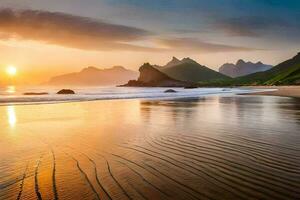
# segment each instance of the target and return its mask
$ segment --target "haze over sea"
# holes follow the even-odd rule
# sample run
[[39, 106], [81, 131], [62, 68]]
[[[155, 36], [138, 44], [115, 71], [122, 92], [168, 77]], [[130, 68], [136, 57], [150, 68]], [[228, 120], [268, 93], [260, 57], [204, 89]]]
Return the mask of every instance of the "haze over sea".
[[[240, 96], [233, 93], [246, 92], [250, 89], [238, 89], [206, 88], [191, 90], [177, 89], [179, 93], [169, 94], [163, 93], [165, 88], [93, 88], [76, 90], [79, 94], [74, 96], [76, 101], [99, 99], [126, 98], [122, 100], [111, 100], [59, 103], [58, 95], [54, 95], [56, 89], [45, 91], [51, 93], [47, 97], [28, 97], [25, 102], [21, 94], [24, 90], [18, 90], [16, 94], [9, 97], [1, 92], [0, 121], [0, 199], [223, 199], [297, 199], [300, 195], [300, 139], [299, 135], [300, 125], [300, 101], [296, 98], [261, 96]], [[45, 98], [53, 104], [25, 105], [2, 105], [6, 98], [22, 99], [21, 104], [40, 101]], [[125, 99], [135, 97], [143, 99]]]

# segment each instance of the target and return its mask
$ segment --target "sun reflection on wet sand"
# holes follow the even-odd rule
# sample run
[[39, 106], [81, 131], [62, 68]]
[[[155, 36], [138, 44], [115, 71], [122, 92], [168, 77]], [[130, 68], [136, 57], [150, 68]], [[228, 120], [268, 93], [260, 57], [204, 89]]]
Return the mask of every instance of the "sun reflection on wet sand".
[[17, 121], [15, 110], [14, 106], [8, 106], [7, 109], [7, 116], [8, 122], [10, 126], [10, 127], [14, 127]]

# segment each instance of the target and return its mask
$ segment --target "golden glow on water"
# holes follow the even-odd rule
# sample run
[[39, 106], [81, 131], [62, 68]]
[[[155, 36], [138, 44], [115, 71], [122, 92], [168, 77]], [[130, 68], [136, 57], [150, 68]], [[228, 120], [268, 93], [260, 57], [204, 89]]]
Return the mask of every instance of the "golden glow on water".
[[17, 121], [15, 110], [14, 106], [8, 106], [7, 109], [7, 119], [10, 126], [11, 127], [15, 127], [15, 125]]
[[16, 91], [16, 87], [14, 86], [7, 86], [6, 91], [6, 93], [10, 94], [14, 94]]

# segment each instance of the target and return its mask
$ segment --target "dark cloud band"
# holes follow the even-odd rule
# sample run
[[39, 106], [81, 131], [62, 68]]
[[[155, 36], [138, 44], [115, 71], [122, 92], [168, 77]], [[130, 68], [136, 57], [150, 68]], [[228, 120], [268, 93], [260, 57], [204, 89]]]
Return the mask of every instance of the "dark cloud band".
[[221, 44], [212, 43], [204, 42], [200, 40], [193, 38], [174, 38], [170, 39], [162, 39], [158, 40], [158, 43], [170, 49], [172, 49], [182, 51], [195, 51], [204, 53], [219, 52], [225, 52], [244, 51], [251, 51], [260, 50], [258, 49], [250, 48], [234, 46]]
[[224, 18], [220, 19], [216, 19], [215, 26], [217, 28], [219, 28], [229, 35], [234, 36], [258, 37], [260, 37], [266, 35], [273, 35], [275, 31], [282, 30], [289, 30], [293, 28], [299, 28], [297, 25], [285, 20], [282, 18], [254, 16], [242, 16], [244, 17]]
[[[153, 52], [170, 51], [183, 51], [206, 52], [246, 51], [255, 50], [256, 49], [220, 44], [204, 42], [197, 39], [187, 38], [176, 38], [170, 37], [166, 39], [161, 39], [157, 40], [153, 47], [137, 45], [137, 41], [152, 41], [153, 37], [160, 37], [153, 33], [143, 29], [127, 26], [109, 23], [85, 17], [77, 16], [64, 13], [43, 11], [39, 10], [22, 10], [0, 9], [0, 40], [6, 40], [11, 38], [15, 38], [21, 40], [31, 40], [73, 48], [88, 50], [100, 50], [109, 51], [113, 50], [138, 51], [145, 52], [149, 51]], [[155, 47], [158, 43], [161, 47]]]
[[148, 31], [138, 28], [108, 23], [99, 20], [57, 12], [53, 12], [34, 10], [20, 10], [18, 11], [10, 9], [0, 9], [0, 32], [1, 38], [13, 38], [28, 40], [37, 40], [52, 44], [56, 44], [69, 47], [86, 49], [99, 50], [103, 49], [108, 50], [118, 49], [139, 50], [146, 50], [149, 48], [130, 44], [130, 42], [141, 40], [153, 34]]

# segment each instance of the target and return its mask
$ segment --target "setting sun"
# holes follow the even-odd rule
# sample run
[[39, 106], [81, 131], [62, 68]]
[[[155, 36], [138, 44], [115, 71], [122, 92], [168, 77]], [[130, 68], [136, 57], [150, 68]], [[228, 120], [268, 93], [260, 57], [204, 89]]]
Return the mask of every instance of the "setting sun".
[[8, 66], [6, 70], [6, 73], [10, 76], [15, 76], [17, 72], [17, 68], [13, 66]]

